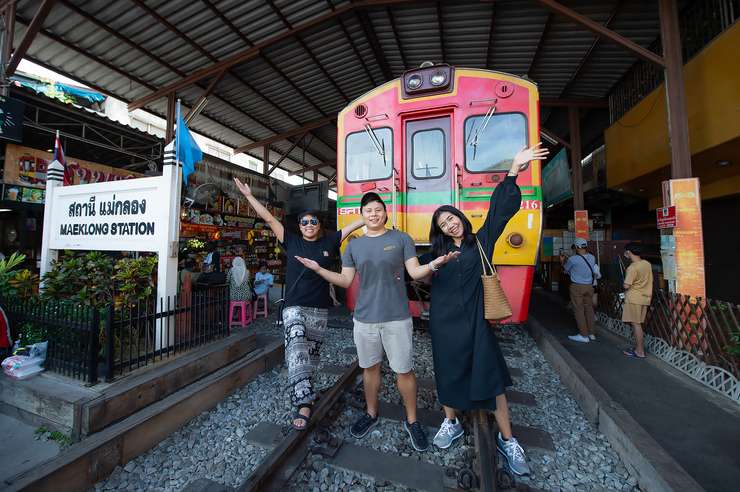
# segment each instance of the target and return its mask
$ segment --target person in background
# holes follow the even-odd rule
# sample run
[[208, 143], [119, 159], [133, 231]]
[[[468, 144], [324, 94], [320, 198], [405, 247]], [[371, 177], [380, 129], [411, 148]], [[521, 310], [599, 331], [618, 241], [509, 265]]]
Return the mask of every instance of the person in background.
[[220, 273], [221, 269], [220, 254], [217, 247], [216, 243], [209, 243], [208, 249], [209, 253], [204, 260], [204, 271], [211, 272]]
[[328, 283], [313, 272], [307, 269], [297, 260], [296, 256], [311, 258], [318, 265], [330, 265], [339, 250], [340, 243], [350, 234], [363, 225], [363, 220], [358, 220], [340, 230], [327, 235], [322, 235], [320, 218], [316, 212], [303, 212], [298, 217], [299, 235], [290, 232], [253, 195], [249, 186], [234, 178], [236, 186], [259, 216], [272, 231], [286, 252], [285, 304], [282, 314], [285, 340], [285, 360], [288, 367], [289, 390], [291, 402], [296, 409], [291, 423], [295, 430], [305, 430], [308, 424], [313, 404], [317, 397], [313, 383], [314, 375], [319, 363], [321, 345], [328, 324], [329, 291]]
[[632, 325], [635, 338], [635, 348], [623, 351], [625, 356], [641, 359], [645, 358], [644, 345], [644, 334], [642, 326], [645, 320], [648, 308], [651, 303], [653, 286], [653, 277], [651, 263], [641, 258], [642, 251], [640, 245], [635, 243], [630, 243], [626, 246], [624, 256], [631, 262], [626, 271], [623, 286], [625, 290], [625, 297], [623, 307], [622, 321]]
[[232, 262], [232, 266], [227, 275], [227, 281], [229, 288], [230, 301], [244, 301], [251, 302], [252, 295], [249, 283], [249, 271], [246, 267], [245, 260], [240, 256], [236, 256]]
[[560, 260], [565, 272], [569, 275], [571, 283], [570, 288], [570, 294], [579, 334], [567, 336], [570, 340], [583, 343], [587, 343], [595, 339], [594, 329], [595, 317], [593, 302], [594, 284], [598, 278], [596, 274], [596, 258], [587, 251], [587, 241], [582, 238], [576, 238], [573, 245], [576, 253], [567, 258], [561, 253]]
[[262, 262], [259, 266], [259, 271], [255, 274], [254, 291], [257, 296], [267, 294], [269, 300], [269, 289], [273, 286], [274, 280], [273, 274], [269, 272], [266, 263]]

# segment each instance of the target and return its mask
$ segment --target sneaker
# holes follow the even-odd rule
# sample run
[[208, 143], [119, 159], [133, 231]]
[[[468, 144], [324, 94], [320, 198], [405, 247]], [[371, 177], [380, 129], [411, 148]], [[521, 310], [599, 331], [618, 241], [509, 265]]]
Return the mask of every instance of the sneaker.
[[590, 338], [586, 336], [580, 335], [582, 334], [578, 334], [576, 335], [567, 336], [569, 340], [583, 343], [587, 343], [590, 342]]
[[378, 417], [373, 417], [367, 413], [365, 413], [351, 426], [350, 433], [353, 437], [358, 439], [363, 438], [372, 428], [378, 424]]
[[589, 338], [591, 341], [595, 341], [596, 340], [596, 336], [594, 334], [590, 334], [589, 337]]
[[455, 419], [454, 424], [452, 420], [445, 418], [440, 428], [436, 434], [433, 440], [434, 445], [441, 449], [447, 449], [452, 445], [454, 441], [464, 435], [464, 430], [459, 420]]
[[404, 428], [410, 436], [412, 445], [414, 449], [421, 452], [427, 450], [429, 446], [428, 442], [427, 437], [421, 425], [418, 421], [410, 424], [404, 419]]
[[497, 438], [497, 449], [503, 456], [506, 461], [506, 464], [512, 473], [519, 476], [531, 474], [530, 469], [526, 461], [526, 456], [523, 449], [519, 444], [517, 440], [513, 437], [505, 441], [499, 431]]

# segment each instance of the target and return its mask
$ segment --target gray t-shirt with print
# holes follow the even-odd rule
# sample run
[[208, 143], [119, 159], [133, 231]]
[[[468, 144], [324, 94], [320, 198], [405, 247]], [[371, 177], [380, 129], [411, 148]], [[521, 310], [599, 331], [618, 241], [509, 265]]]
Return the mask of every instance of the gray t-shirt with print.
[[363, 323], [379, 323], [406, 319], [410, 317], [405, 281], [405, 261], [416, 256], [414, 241], [408, 234], [395, 230], [389, 230], [380, 236], [373, 237], [363, 236], [354, 239], [349, 242], [342, 256], [342, 266], [355, 268], [360, 277], [359, 295], [355, 307], [354, 318]]

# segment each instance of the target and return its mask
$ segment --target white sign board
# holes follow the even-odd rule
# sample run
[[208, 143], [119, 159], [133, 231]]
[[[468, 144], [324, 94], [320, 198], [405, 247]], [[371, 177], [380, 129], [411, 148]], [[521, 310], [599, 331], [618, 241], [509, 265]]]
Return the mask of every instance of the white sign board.
[[55, 188], [54, 203], [51, 213], [50, 248], [58, 250], [72, 249], [116, 251], [146, 251], [157, 252], [162, 249], [162, 242], [167, 241], [166, 218], [171, 212], [168, 201], [169, 193], [163, 177], [150, 177], [111, 182], [61, 187]]

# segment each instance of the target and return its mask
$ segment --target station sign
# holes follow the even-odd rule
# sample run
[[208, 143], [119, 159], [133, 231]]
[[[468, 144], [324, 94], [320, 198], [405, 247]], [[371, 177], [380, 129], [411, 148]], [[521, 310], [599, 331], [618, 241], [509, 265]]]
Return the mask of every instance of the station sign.
[[589, 240], [589, 223], [588, 214], [587, 210], [577, 210], [574, 212], [575, 232], [575, 237]]
[[668, 206], [656, 209], [657, 225], [657, 229], [662, 229], [675, 228], [677, 225], [677, 221], [676, 206]]

